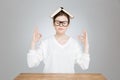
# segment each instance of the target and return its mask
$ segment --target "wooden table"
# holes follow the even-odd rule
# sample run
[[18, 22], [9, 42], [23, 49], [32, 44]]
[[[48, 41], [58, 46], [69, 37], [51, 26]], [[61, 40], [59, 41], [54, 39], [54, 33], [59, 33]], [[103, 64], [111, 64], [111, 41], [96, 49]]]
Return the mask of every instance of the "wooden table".
[[14, 80], [106, 80], [106, 79], [102, 74], [98, 73], [82, 73], [68, 74], [65, 73], [61, 74], [57, 73], [56, 75], [56, 73], [52, 73], [48, 74], [47, 72], [47, 74], [43, 73], [44, 74], [40, 73], [22, 73], [18, 75]]

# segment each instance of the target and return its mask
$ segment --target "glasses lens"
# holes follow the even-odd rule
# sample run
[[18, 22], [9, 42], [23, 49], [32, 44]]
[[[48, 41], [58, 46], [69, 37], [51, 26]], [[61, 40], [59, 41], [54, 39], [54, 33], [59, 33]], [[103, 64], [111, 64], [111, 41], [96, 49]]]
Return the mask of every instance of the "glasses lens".
[[61, 21], [55, 20], [55, 24], [56, 26], [60, 26], [62, 23], [62, 26], [66, 27], [68, 25], [68, 21]]
[[67, 23], [69, 22], [65, 21], [61, 24], [65, 27], [69, 24]]
[[59, 21], [55, 21], [55, 25], [58, 26], [60, 25], [60, 22]]

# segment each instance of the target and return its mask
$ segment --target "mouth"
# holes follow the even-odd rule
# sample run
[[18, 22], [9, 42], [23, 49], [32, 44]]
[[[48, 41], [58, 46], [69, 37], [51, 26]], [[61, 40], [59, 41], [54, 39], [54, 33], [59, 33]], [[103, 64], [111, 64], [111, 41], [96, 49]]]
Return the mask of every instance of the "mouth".
[[62, 28], [58, 28], [58, 30], [65, 30]]

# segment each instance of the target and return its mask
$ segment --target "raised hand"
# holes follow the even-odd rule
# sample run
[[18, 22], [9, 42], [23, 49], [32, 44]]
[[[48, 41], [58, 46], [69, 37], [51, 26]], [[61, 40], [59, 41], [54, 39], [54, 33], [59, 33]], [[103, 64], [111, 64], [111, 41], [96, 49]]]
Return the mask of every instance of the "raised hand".
[[31, 48], [34, 49], [35, 48], [35, 44], [40, 40], [42, 36], [39, 32], [38, 27], [35, 27], [32, 40]]
[[87, 31], [85, 30], [83, 30], [81, 35], [78, 36], [78, 40], [84, 45], [84, 48], [85, 52], [88, 52], [89, 44], [88, 45], [88, 40]]

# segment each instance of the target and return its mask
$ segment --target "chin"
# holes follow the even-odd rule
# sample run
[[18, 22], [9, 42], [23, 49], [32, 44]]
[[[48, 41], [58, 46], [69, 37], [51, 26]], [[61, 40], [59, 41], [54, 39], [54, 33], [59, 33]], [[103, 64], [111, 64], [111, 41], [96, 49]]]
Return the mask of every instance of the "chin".
[[65, 32], [63, 31], [58, 31], [59, 34], [65, 34]]

